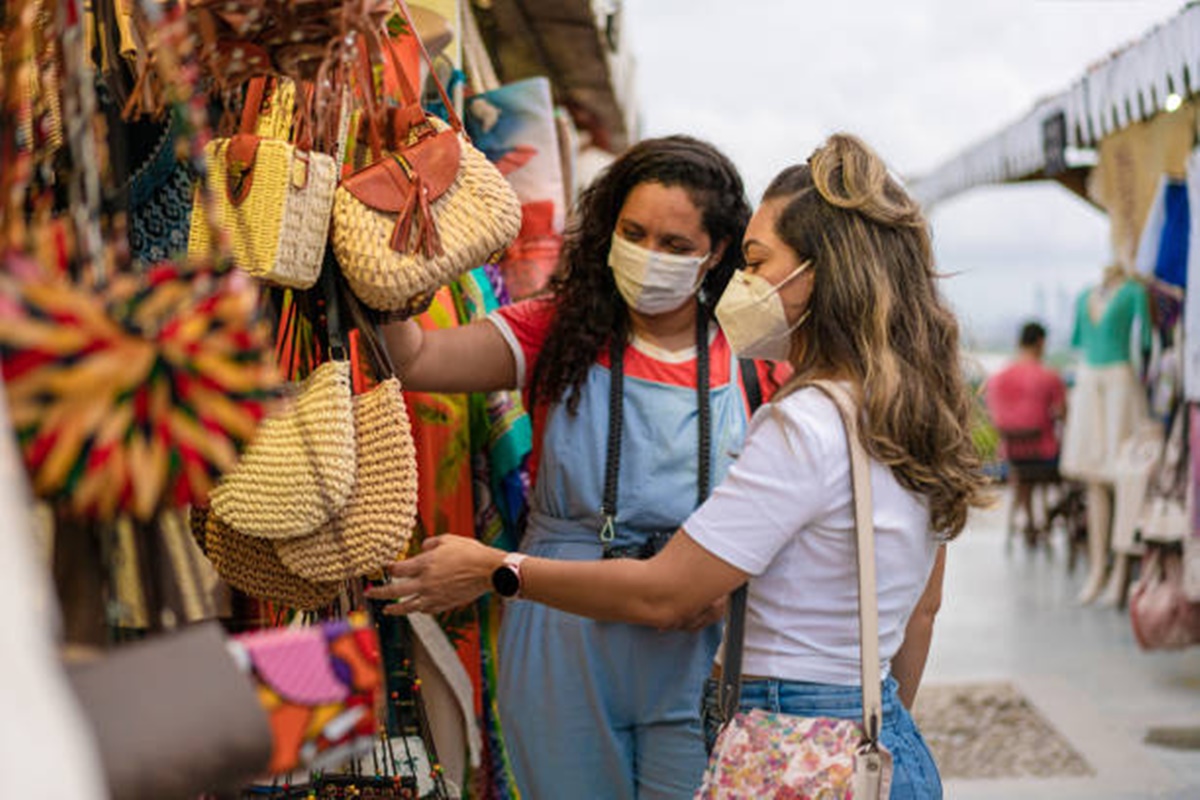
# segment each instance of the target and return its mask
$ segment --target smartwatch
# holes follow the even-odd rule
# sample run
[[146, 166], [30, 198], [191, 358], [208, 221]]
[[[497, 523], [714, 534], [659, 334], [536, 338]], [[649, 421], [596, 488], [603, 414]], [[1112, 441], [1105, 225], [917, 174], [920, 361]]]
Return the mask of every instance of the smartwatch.
[[493, 571], [491, 580], [493, 588], [498, 595], [505, 598], [515, 598], [520, 596], [521, 583], [520, 564], [527, 556], [523, 554], [514, 552], [506, 555], [501, 565]]

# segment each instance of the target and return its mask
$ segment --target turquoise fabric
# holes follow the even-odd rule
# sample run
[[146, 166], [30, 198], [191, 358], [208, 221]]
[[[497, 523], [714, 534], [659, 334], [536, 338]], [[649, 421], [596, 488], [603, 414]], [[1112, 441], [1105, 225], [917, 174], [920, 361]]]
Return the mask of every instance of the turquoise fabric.
[[1077, 298], [1072, 347], [1082, 350], [1084, 361], [1088, 366], [1098, 367], [1131, 362], [1132, 333], [1134, 325], [1138, 325], [1138, 339], [1143, 349], [1149, 348], [1151, 343], [1148, 295], [1144, 287], [1136, 281], [1131, 280], [1116, 289], [1097, 321], [1090, 317], [1088, 300], [1092, 290], [1086, 290]]
[[[522, 797], [615, 800], [688, 800], [700, 783], [706, 762], [700, 715], [701, 693], [721, 637], [720, 624], [695, 633], [595, 621], [518, 599], [507, 605], [499, 637], [498, 697], [506, 745]], [[697, 413], [695, 388], [653, 382], [625, 375], [624, 426], [615, 545], [643, 543], [653, 531], [675, 531], [696, 506]], [[527, 532], [521, 550], [537, 556], [573, 560], [599, 559], [610, 375], [608, 368], [594, 364], [584, 386], [578, 415], [570, 416], [560, 404], [550, 412]], [[730, 361], [731, 383], [711, 389], [713, 482], [722, 480], [741, 446], [748, 423], [735, 360]]]

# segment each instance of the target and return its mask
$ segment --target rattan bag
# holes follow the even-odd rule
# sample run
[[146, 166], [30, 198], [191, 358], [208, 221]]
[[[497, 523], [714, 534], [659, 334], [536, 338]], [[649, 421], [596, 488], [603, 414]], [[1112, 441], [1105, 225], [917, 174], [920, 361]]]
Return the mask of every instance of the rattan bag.
[[369, 109], [364, 121], [373, 162], [343, 181], [335, 192], [331, 241], [339, 264], [354, 294], [370, 307], [384, 311], [401, 311], [415, 295], [434, 290], [488, 261], [507, 248], [519, 232], [522, 216], [520, 200], [503, 176], [470, 141], [441, 84], [434, 78], [450, 117], [450, 124], [424, 112], [390, 45], [382, 48], [392, 58], [404, 104], [401, 108]]
[[191, 518], [194, 535], [201, 538], [196, 526], [203, 525], [204, 551], [218, 573], [230, 586], [251, 596], [300, 610], [313, 610], [329, 604], [338, 595], [340, 583], [320, 583], [307, 580], [289, 571], [280, 561], [270, 541], [240, 534], [224, 522], [211, 510], [206, 514], [194, 509]]
[[[255, 132], [266, 81], [255, 78], [248, 93], [243, 111], [241, 132], [231, 137], [212, 140], [206, 147], [208, 181], [214, 190], [218, 226], [229, 234], [236, 264], [256, 278], [283, 286], [304, 289], [311, 287], [320, 275], [338, 172], [335, 158], [282, 140], [262, 137]], [[212, 250], [210, 228], [201, 203], [194, 204], [188, 248], [191, 257], [206, 255]], [[290, 115], [288, 102], [273, 97], [272, 114]]]
[[354, 422], [357, 444], [357, 474], [352, 495], [342, 512], [314, 534], [304, 537], [279, 540], [273, 544], [280, 559], [288, 569], [309, 580], [320, 582], [337, 581], [373, 572], [401, 556], [406, 549], [416, 520], [417, 474], [414, 443], [399, 381], [392, 376], [368, 392], [354, 398]]
[[235, 468], [226, 474], [212, 492], [211, 507], [225, 521], [245, 535], [275, 539], [302, 536], [312, 533], [342, 511], [351, 495], [356, 473], [356, 447], [349, 361], [334, 361], [323, 363], [304, 381], [294, 403], [281, 413], [265, 418]]
[[428, 143], [441, 147], [444, 141], [457, 146], [460, 152], [459, 168], [452, 181], [439, 195], [437, 181], [421, 176], [418, 162], [404, 160], [404, 154], [396, 152], [345, 180], [335, 194], [332, 230], [333, 247], [350, 287], [361, 300], [373, 308], [385, 311], [401, 310], [413, 296], [445, 285], [506, 249], [520, 230], [521, 204], [509, 184], [480, 151], [438, 119], [430, 117], [429, 124], [441, 135]]

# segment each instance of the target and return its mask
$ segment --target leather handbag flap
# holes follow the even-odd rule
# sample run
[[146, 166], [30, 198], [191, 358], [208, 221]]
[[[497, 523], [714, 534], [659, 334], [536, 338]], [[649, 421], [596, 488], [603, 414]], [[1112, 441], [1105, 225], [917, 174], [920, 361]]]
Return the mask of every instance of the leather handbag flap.
[[433, 202], [444, 194], [454, 182], [458, 174], [461, 156], [461, 146], [456, 131], [446, 130], [422, 139], [414, 145], [389, 156], [361, 170], [343, 181], [342, 185], [358, 200], [373, 209], [387, 213], [399, 213], [408, 206], [414, 178], [419, 178], [426, 191], [428, 202]]
[[253, 170], [260, 141], [259, 137], [249, 134], [238, 134], [231, 137], [225, 151], [226, 167], [226, 189], [231, 203], [235, 206], [240, 205], [248, 195], [253, 181]]
[[446, 130], [423, 139], [411, 148], [406, 148], [402, 154], [427, 188], [430, 202], [440, 198], [453, 184], [459, 172], [461, 157], [461, 144], [457, 133], [452, 130]]

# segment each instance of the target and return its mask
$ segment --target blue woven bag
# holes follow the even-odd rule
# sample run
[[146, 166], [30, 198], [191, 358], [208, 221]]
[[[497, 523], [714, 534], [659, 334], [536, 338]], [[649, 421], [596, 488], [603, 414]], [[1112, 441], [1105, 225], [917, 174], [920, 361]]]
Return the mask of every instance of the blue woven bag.
[[179, 118], [172, 114], [150, 156], [130, 178], [129, 215], [129, 234], [131, 254], [134, 259], [150, 264], [186, 254], [189, 236], [195, 175], [189, 164], [176, 158], [176, 141], [181, 129]]

